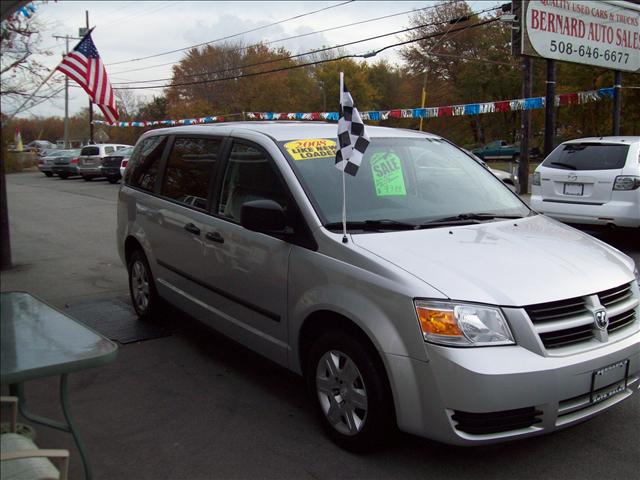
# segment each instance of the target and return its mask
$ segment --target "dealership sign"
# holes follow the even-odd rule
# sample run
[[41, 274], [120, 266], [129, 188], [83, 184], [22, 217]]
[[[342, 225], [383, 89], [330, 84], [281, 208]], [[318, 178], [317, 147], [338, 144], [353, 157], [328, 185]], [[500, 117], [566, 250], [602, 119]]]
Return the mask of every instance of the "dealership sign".
[[640, 72], [640, 11], [622, 6], [624, 2], [612, 4], [603, 2], [562, 0], [541, 0], [539, 1], [525, 1], [523, 5], [522, 54], [633, 72]]

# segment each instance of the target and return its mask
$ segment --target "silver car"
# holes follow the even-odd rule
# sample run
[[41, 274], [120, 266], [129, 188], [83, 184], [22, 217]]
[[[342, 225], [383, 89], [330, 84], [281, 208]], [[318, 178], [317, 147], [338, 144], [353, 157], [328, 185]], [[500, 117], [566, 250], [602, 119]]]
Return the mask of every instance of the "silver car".
[[43, 173], [48, 177], [52, 177], [54, 174], [53, 168], [55, 164], [56, 159], [63, 157], [69, 156], [71, 150], [50, 150], [43, 156], [39, 158], [37, 166], [39, 170]]
[[343, 174], [335, 168], [336, 125], [257, 122], [171, 128], [146, 132], [138, 141], [127, 168], [118, 201], [118, 248], [128, 269], [132, 303], [142, 319], [154, 319], [165, 300], [284, 367], [304, 376], [323, 427], [337, 444], [354, 452], [380, 447], [394, 428], [450, 444], [477, 445], [543, 434], [586, 420], [631, 396], [638, 388], [640, 345], [640, 295], [637, 270], [631, 258], [581, 232], [532, 211], [496, 177], [455, 146], [435, 135], [380, 127], [366, 127], [371, 140], [357, 175], [344, 177], [346, 196], [346, 236], [342, 224]]

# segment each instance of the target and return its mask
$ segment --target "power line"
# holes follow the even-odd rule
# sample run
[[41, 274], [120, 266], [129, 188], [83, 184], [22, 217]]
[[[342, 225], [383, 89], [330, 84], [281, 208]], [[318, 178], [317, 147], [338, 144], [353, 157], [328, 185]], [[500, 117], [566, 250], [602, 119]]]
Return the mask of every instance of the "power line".
[[[254, 43], [254, 44], [229, 50], [229, 52], [237, 52], [263, 45], [269, 45], [280, 42], [296, 39], [349, 27], [368, 23], [411, 13], [418, 12], [440, 7], [443, 5], [449, 5], [457, 0], [450, 0], [449, 3], [434, 5], [418, 9], [414, 9], [360, 21], [341, 25], [320, 30], [291, 36], [264, 42]], [[128, 73], [152, 69], [179, 63], [183, 60], [174, 61], [145, 67], [114, 72], [114, 74]], [[216, 54], [205, 54], [200, 57], [205, 58]]]
[[113, 88], [116, 90], [138, 90], [184, 86], [211, 83], [263, 75], [285, 71], [337, 61], [349, 58], [367, 58], [390, 48], [400, 46], [419, 41], [437, 37], [464, 30], [486, 25], [495, 22], [499, 18], [490, 19], [456, 29], [447, 30], [446, 32], [440, 32], [386, 46], [374, 52], [366, 54], [350, 54], [330, 59], [321, 60], [274, 69], [262, 72], [252, 72], [234, 76], [207, 80], [196, 81], [165, 85], [146, 86], [136, 87], [123, 87]]
[[219, 38], [214, 40], [182, 48], [138, 58], [110, 63], [111, 64], [106, 64], [107, 66], [133, 62], [151, 58], [153, 58], [196, 48], [217, 42], [233, 38], [262, 29], [277, 25], [288, 21], [300, 18], [317, 13], [345, 5], [351, 3], [356, 0], [348, 0], [338, 4], [329, 6], [313, 11], [291, 17], [275, 22], [238, 33]]
[[[320, 53], [361, 43], [423, 28], [444, 24], [452, 24], [454, 27], [458, 22], [468, 20], [471, 16], [476, 16], [489, 11], [495, 10], [500, 7], [496, 7], [473, 13], [473, 14], [455, 19], [429, 23], [367, 38], [329, 47], [325, 47], [317, 50], [287, 56], [255, 63], [242, 65], [226, 69], [215, 71], [209, 71], [200, 73], [184, 75], [185, 78], [209, 75], [214, 75], [236, 71], [240, 69], [254, 67], [294, 59]], [[114, 85], [118, 85], [141, 84], [172, 80], [174, 78], [163, 78], [149, 80], [120, 82], [115, 82]]]
[[172, 1], [165, 1], [157, 8], [150, 10], [146, 10], [146, 7], [130, 15], [126, 15], [106, 23], [100, 24], [96, 24], [102, 27], [113, 25], [116, 24], [120, 24], [128, 22], [143, 15], [147, 16], [155, 14], [159, 11], [176, 4]]

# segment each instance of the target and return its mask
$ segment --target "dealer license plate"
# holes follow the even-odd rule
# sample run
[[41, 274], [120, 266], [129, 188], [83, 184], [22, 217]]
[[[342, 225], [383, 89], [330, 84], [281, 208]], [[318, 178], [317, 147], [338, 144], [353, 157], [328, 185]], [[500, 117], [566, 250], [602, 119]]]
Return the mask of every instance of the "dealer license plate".
[[580, 183], [565, 183], [564, 186], [564, 194], [567, 195], [578, 196], [582, 196], [583, 194], [584, 188], [584, 184]]
[[613, 364], [606, 366], [595, 371], [592, 374], [590, 397], [590, 403], [595, 404], [608, 399], [626, 390], [627, 386], [629, 370], [629, 359], [625, 359]]

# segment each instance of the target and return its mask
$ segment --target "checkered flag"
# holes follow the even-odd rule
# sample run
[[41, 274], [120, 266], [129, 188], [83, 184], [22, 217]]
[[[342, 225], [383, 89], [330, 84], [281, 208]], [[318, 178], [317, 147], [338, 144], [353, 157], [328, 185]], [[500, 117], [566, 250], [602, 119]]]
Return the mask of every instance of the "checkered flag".
[[338, 123], [338, 137], [339, 148], [336, 154], [335, 166], [340, 170], [353, 176], [355, 176], [361, 164], [364, 153], [370, 143], [368, 137], [365, 132], [364, 125], [358, 111], [354, 106], [353, 99], [344, 82], [341, 83], [340, 117]]

